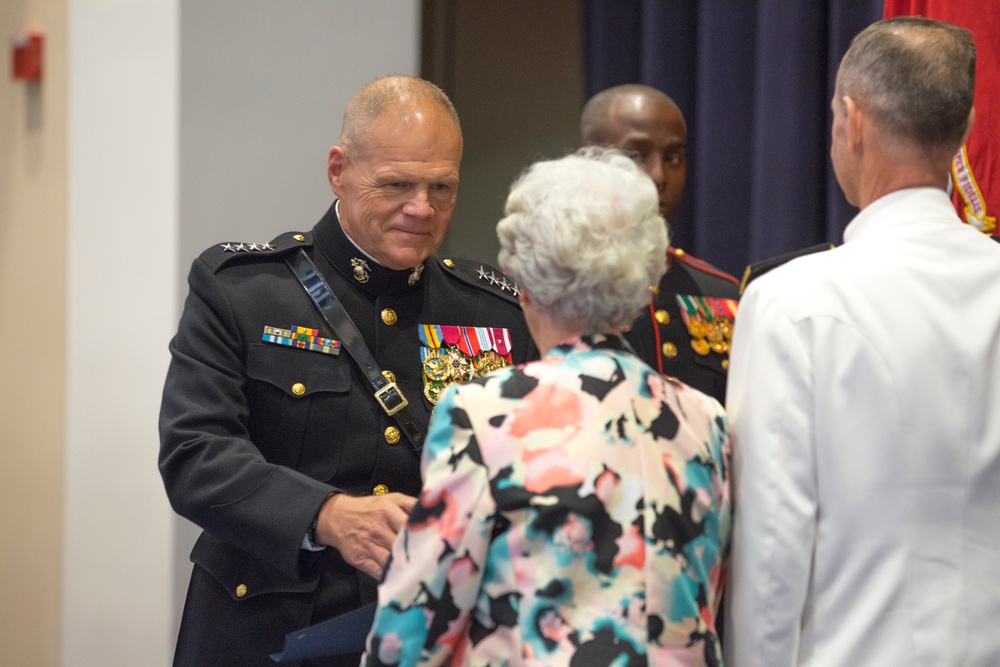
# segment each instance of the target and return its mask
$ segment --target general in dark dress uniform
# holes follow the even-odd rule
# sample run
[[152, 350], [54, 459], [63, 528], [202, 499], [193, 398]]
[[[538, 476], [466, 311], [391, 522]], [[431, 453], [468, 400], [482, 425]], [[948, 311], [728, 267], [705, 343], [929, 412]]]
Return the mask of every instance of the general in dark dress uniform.
[[[373, 395], [372, 385], [345, 345], [344, 336], [329, 325], [285, 260], [304, 251], [341, 303], [384, 376], [401, 390], [413, 421], [425, 430], [436, 395], [444, 384], [537, 356], [516, 301], [517, 287], [489, 266], [432, 254], [450, 218], [462, 142], [457, 125], [431, 85], [405, 76], [370, 83], [390, 102], [383, 108], [363, 104], [352, 122], [379, 131], [381, 139], [365, 139], [364, 152], [347, 131], [331, 152], [331, 183], [341, 198], [310, 231], [290, 232], [264, 243], [224, 243], [210, 248], [193, 263], [189, 278], [190, 290], [171, 353], [160, 418], [161, 443], [160, 468], [172, 507], [204, 529], [191, 554], [194, 565], [175, 655], [175, 665], [270, 665], [270, 654], [281, 650], [285, 633], [375, 601], [376, 583], [395, 533], [421, 487], [418, 446]], [[315, 665], [358, 664], [357, 655], [308, 663]], [[423, 260], [395, 270], [384, 265], [410, 256]], [[370, 520], [356, 521], [358, 504], [371, 508]], [[353, 517], [352, 532], [338, 535]], [[405, 136], [390, 147], [385, 141]]]

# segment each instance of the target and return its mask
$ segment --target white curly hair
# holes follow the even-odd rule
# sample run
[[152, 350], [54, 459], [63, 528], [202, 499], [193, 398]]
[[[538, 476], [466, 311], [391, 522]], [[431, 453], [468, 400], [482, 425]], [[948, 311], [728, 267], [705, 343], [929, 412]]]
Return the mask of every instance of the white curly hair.
[[666, 270], [667, 224], [658, 211], [658, 196], [653, 182], [629, 157], [615, 149], [589, 147], [559, 159], [534, 163], [513, 183], [506, 202], [505, 217], [496, 225], [501, 248], [497, 259], [501, 268], [526, 290], [536, 308], [564, 326], [580, 330], [583, 334], [621, 328], [633, 322], [650, 297], [649, 287], [658, 284]]

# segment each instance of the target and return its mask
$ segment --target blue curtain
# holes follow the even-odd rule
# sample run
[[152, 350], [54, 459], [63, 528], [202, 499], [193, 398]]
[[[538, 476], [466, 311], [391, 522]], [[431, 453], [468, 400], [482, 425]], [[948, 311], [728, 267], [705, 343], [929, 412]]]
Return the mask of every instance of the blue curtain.
[[614, 84], [643, 83], [664, 91], [678, 103], [688, 123], [688, 179], [683, 205], [671, 224], [674, 244], [739, 277], [747, 263], [825, 241], [841, 243], [843, 229], [857, 211], [844, 200], [829, 161], [830, 105], [837, 66], [853, 35], [882, 16], [883, 0], [584, 0], [584, 21], [588, 96]]

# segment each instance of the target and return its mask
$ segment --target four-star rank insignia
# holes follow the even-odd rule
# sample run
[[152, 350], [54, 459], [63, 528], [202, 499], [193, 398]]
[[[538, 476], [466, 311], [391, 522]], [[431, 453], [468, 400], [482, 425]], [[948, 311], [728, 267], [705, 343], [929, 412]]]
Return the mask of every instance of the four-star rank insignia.
[[247, 253], [260, 252], [275, 250], [275, 246], [269, 243], [236, 243], [226, 243], [224, 244], [219, 244], [224, 252], [238, 253], [247, 252]]
[[721, 355], [728, 354], [732, 338], [734, 322], [738, 305], [737, 300], [720, 298], [677, 294], [676, 299], [684, 322], [691, 338], [691, 347], [699, 356], [707, 356], [710, 352]]
[[479, 280], [484, 280], [504, 291], [510, 291], [516, 297], [520, 292], [515, 282], [509, 281], [505, 275], [497, 276], [494, 271], [486, 272], [485, 267], [481, 265], [477, 271]]
[[421, 355], [424, 379], [424, 396], [435, 406], [442, 391], [450, 384], [466, 382], [512, 363], [510, 334], [507, 328], [476, 327], [421, 324], [417, 329], [422, 344]]

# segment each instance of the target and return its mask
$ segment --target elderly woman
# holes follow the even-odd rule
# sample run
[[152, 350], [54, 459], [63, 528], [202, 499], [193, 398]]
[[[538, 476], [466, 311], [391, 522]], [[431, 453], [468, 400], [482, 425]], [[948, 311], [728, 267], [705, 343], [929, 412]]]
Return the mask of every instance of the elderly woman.
[[729, 538], [728, 439], [725, 415], [716, 400], [662, 376], [639, 360], [618, 333], [634, 319], [665, 270], [667, 238], [653, 182], [621, 153], [591, 148], [588, 152], [534, 164], [512, 187], [498, 230], [501, 268], [516, 281], [528, 326], [543, 356], [540, 361], [507, 368], [443, 392], [436, 408], [423, 454], [424, 490], [393, 547], [365, 657], [367, 665], [465, 664], [478, 665], [716, 665], [722, 658], [714, 625]]

